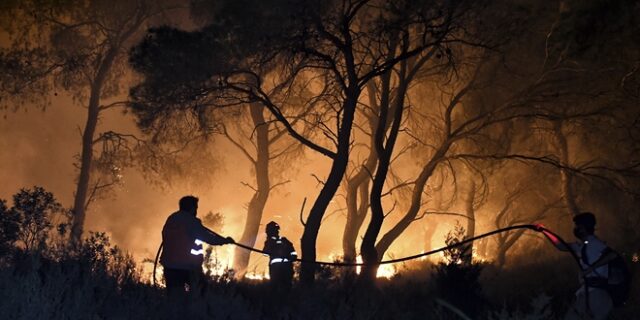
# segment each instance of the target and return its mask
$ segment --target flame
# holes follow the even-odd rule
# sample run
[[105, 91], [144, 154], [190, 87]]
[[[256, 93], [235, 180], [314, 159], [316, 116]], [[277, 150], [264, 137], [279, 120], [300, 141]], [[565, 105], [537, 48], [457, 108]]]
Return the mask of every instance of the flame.
[[488, 261], [488, 259], [479, 254], [474, 250], [472, 254], [472, 257], [473, 261], [480, 263], [483, 263]]
[[391, 264], [386, 264], [380, 266], [377, 271], [376, 277], [379, 278], [385, 278], [389, 279], [393, 277], [397, 272], [395, 266]]
[[[472, 258], [473, 262], [478, 263], [484, 263], [490, 261], [490, 259], [484, 256], [477, 253], [474, 248], [472, 254]], [[436, 256], [437, 261], [442, 263], [446, 263], [448, 262], [445, 256], [444, 252], [439, 252]], [[462, 263], [462, 261], [458, 261], [458, 265]], [[420, 260], [424, 260], [422, 259], [427, 257], [421, 257]]]
[[[395, 266], [391, 264], [386, 264], [384, 265], [380, 265], [377, 271], [376, 278], [385, 278], [389, 279], [398, 273]], [[339, 259], [341, 255], [335, 252], [331, 252], [329, 256], [329, 261], [335, 261]], [[363, 262], [362, 258], [359, 254], [356, 258], [356, 263], [361, 263]], [[356, 269], [356, 273], [360, 275], [361, 269], [359, 265]]]
[[233, 260], [234, 256], [234, 249], [230, 246], [226, 246], [222, 247], [218, 246], [209, 246], [205, 244], [207, 253], [210, 249], [212, 252], [204, 257], [209, 259], [204, 264], [204, 270], [212, 275], [220, 276], [226, 273], [232, 269]]
[[248, 279], [262, 281], [271, 279], [270, 278], [268, 273], [267, 273], [248, 272], [243, 276]]

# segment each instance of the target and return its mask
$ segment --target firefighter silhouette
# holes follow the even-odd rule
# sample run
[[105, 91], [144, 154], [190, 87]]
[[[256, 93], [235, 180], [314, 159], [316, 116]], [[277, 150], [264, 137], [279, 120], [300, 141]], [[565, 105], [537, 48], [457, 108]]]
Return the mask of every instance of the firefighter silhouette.
[[286, 238], [279, 235], [280, 226], [276, 222], [272, 221], [266, 225], [266, 232], [267, 238], [263, 249], [269, 256], [269, 269], [270, 281], [275, 291], [282, 293], [288, 292], [291, 288], [293, 275], [293, 262], [297, 257], [293, 244]]
[[231, 237], [224, 238], [203, 226], [201, 220], [197, 218], [198, 198], [191, 196], [185, 196], [179, 200], [179, 210], [168, 217], [162, 231], [163, 249], [160, 261], [163, 267], [168, 296], [183, 296], [187, 289], [192, 292], [203, 283], [202, 267], [204, 252], [202, 244], [207, 243], [211, 245], [221, 245], [235, 243]]

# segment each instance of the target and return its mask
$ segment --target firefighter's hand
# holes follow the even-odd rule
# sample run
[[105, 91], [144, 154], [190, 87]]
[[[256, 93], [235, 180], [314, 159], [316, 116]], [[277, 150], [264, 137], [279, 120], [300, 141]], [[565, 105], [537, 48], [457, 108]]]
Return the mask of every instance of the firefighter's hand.
[[235, 242], [233, 238], [231, 237], [226, 237], [227, 244], [234, 244]]

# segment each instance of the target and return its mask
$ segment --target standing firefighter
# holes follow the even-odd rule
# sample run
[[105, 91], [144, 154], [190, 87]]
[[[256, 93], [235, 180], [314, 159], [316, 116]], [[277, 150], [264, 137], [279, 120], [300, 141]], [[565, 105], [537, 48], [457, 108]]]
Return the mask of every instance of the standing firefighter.
[[581, 285], [576, 294], [576, 299], [574, 304], [565, 317], [567, 319], [606, 319], [613, 308], [613, 301], [608, 289], [611, 271], [609, 267], [610, 263], [616, 259], [617, 254], [594, 234], [596, 222], [595, 215], [586, 211], [575, 216], [573, 219], [575, 226], [573, 231], [575, 236], [580, 241], [565, 245], [557, 238], [553, 234], [543, 231], [545, 235], [550, 239], [559, 250], [566, 251], [572, 250], [578, 258], [582, 269]]
[[291, 242], [286, 238], [279, 235], [280, 226], [275, 222], [271, 221], [266, 226], [266, 232], [267, 238], [263, 249], [269, 256], [269, 269], [270, 281], [274, 289], [278, 293], [285, 293], [289, 291], [292, 285], [293, 269], [292, 263], [297, 258], [297, 254]]
[[197, 217], [198, 198], [191, 196], [185, 196], [179, 200], [179, 210], [168, 217], [162, 230], [163, 250], [160, 261], [163, 266], [167, 292], [169, 296], [184, 296], [187, 285], [191, 292], [203, 284], [202, 266], [204, 253], [202, 244], [207, 243], [211, 245], [221, 245], [235, 243], [231, 237], [225, 238], [205, 228]]

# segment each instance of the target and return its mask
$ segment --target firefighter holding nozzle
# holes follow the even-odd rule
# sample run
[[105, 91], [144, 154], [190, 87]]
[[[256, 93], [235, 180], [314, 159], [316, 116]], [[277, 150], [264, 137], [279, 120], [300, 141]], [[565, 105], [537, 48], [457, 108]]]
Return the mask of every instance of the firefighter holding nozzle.
[[565, 319], [607, 319], [614, 305], [609, 288], [609, 284], [614, 282], [614, 277], [618, 272], [610, 267], [610, 263], [617, 259], [617, 254], [595, 235], [596, 218], [594, 214], [589, 212], [583, 212], [573, 217], [574, 225], [574, 235], [579, 241], [565, 245], [560, 239], [542, 228], [540, 229], [544, 234], [560, 251], [573, 251], [579, 260], [582, 270], [581, 285], [577, 292], [574, 304], [565, 315]]
[[276, 222], [272, 221], [266, 225], [266, 232], [267, 238], [265, 242], [263, 251], [269, 255], [269, 268], [270, 282], [275, 293], [280, 294], [288, 293], [292, 286], [293, 270], [293, 262], [297, 258], [297, 254], [291, 242], [285, 237], [281, 237], [279, 233], [280, 227]]
[[170, 297], [185, 296], [187, 291], [192, 293], [196, 290], [204, 287], [202, 268], [204, 257], [203, 242], [212, 245], [234, 244], [234, 240], [230, 237], [223, 237], [208, 229], [202, 225], [201, 220], [197, 218], [198, 198], [191, 196], [185, 196], [179, 200], [179, 210], [168, 217], [162, 231], [163, 249], [160, 261], [163, 267], [167, 293]]

